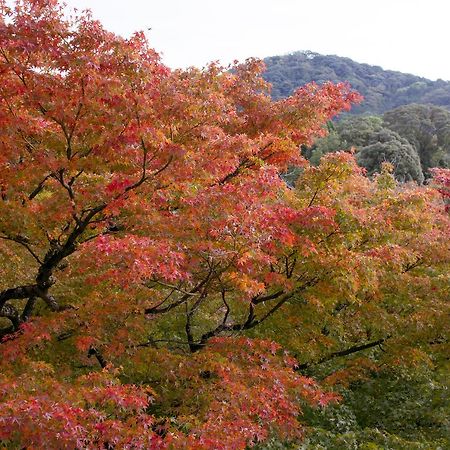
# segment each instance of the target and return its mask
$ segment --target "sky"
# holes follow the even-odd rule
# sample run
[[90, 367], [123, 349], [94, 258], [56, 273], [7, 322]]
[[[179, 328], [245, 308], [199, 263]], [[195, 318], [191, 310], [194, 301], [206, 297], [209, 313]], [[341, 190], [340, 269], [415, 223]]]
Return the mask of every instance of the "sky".
[[300, 50], [308, 50], [323, 54], [345, 56], [357, 61], [434, 79], [450, 80], [450, 0], [203, 0], [65, 0], [68, 6], [82, 9], [89, 8], [106, 28], [126, 37], [138, 30], [144, 30], [151, 44], [162, 56], [163, 62], [170, 67], [203, 66], [209, 62], [217, 60], [224, 64], [250, 57], [262, 57], [286, 54]]

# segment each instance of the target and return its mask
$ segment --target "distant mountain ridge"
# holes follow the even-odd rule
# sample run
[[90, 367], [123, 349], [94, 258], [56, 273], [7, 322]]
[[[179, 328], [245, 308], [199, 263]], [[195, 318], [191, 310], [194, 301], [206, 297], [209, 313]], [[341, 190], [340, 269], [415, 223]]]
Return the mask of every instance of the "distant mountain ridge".
[[273, 85], [272, 95], [275, 99], [288, 96], [298, 87], [312, 81], [320, 83], [327, 81], [337, 82], [346, 81], [350, 83], [352, 87], [364, 96], [364, 102], [352, 109], [353, 114], [367, 113], [372, 114], [381, 114], [396, 107], [413, 103], [430, 104], [440, 106], [450, 110], [450, 82], [442, 80], [433, 81], [422, 77], [391, 70], [385, 70], [380, 67], [355, 62], [349, 58], [330, 55], [323, 55], [308, 51], [300, 51], [286, 55], [269, 57], [264, 59], [267, 69], [263, 77]]

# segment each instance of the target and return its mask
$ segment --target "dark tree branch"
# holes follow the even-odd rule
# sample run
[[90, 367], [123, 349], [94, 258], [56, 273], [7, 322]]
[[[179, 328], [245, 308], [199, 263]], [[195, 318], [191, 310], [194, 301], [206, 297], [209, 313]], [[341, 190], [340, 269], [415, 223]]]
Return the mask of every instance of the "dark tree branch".
[[96, 358], [101, 367], [101, 368], [105, 368], [107, 366], [107, 362], [102, 354], [97, 348], [92, 346], [89, 350], [88, 352], [88, 356], [89, 358], [93, 356]]
[[26, 285], [10, 288], [0, 292], [0, 311], [5, 304], [8, 300], [17, 299], [23, 299], [31, 297], [37, 294], [36, 285]]
[[30, 194], [28, 198], [30, 200], [31, 200], [37, 196], [40, 193], [44, 187], [46, 181], [54, 175], [55, 174], [51, 173], [44, 177], [44, 178], [38, 185]]
[[224, 302], [225, 309], [225, 313], [222, 321], [222, 325], [225, 326], [230, 312], [230, 307], [226, 300], [226, 292], [223, 288], [221, 292], [222, 300], [223, 304]]
[[44, 291], [39, 288], [38, 287], [37, 292], [40, 298], [43, 299], [52, 311], [60, 311], [67, 308], [65, 308], [61, 307], [54, 297], [47, 292], [47, 290]]
[[[69, 133], [68, 131], [68, 134], [64, 126], [63, 131], [67, 141], [67, 147], [66, 152], [68, 160], [72, 159], [75, 156], [72, 152], [72, 142], [73, 136], [75, 132], [78, 121], [81, 115], [81, 112], [84, 105], [82, 101], [80, 99], [75, 116], [73, 125]], [[84, 77], [81, 81], [82, 87], [82, 98], [84, 98]]]
[[[317, 196], [320, 192], [326, 188], [326, 186], [321, 185], [317, 187], [309, 203], [308, 204], [308, 208], [312, 206]], [[336, 169], [332, 169], [334, 170], [324, 179], [322, 183], [327, 183], [336, 173]], [[338, 174], [340, 175], [342, 172]]]
[[20, 323], [20, 316], [18, 311], [13, 305], [9, 304], [4, 304], [2, 308], [0, 310], [0, 317], [4, 317], [10, 320], [13, 328], [12, 331], [17, 331], [19, 327]]
[[159, 314], [167, 312], [174, 308], [183, 304], [189, 300], [193, 296], [199, 295], [199, 291], [208, 283], [211, 277], [214, 270], [211, 267], [206, 277], [192, 289], [189, 291], [185, 291], [180, 289], [175, 286], [160, 282], [155, 280], [154, 282], [163, 286], [171, 289], [175, 289], [180, 292], [184, 294], [180, 299], [160, 309], [160, 307], [165, 301], [154, 306], [145, 309], [143, 314]]
[[64, 332], [63, 332], [56, 337], [57, 341], [63, 341], [68, 339], [74, 336], [77, 330], [75, 329], [70, 329]]
[[36, 302], [36, 298], [37, 297], [33, 296], [28, 299], [28, 300], [21, 315], [21, 321], [24, 322], [28, 321], [31, 316], [32, 313]]
[[25, 248], [38, 263], [38, 264], [42, 264], [42, 262], [35, 252], [32, 249], [29, 244], [28, 239], [25, 238], [19, 235], [14, 237], [8, 236], [7, 235], [1, 236], [0, 234], [0, 239], [11, 241], [19, 244]]
[[149, 339], [146, 343], [137, 344], [137, 347], [155, 347], [156, 342], [157, 343], [173, 343], [185, 345], [189, 345], [188, 341], [177, 340], [171, 339]]
[[406, 273], [411, 270], [417, 267], [423, 263], [423, 258], [421, 257], [417, 257], [415, 262], [407, 264], [403, 270], [402, 273]]
[[286, 292], [283, 290], [278, 290], [274, 292], [275, 293], [264, 295], [266, 296], [261, 296], [259, 295], [254, 297], [251, 301], [251, 303], [255, 305], [268, 301], [275, 299], [279, 297]]
[[164, 299], [158, 303], [153, 307], [152, 308], [148, 308], [143, 312], [146, 314], [146, 312], [144, 312], [150, 310], [148, 309], [152, 309], [156, 310], [166, 303], [175, 292], [177, 292], [177, 290], [178, 289], [174, 288], [164, 297]]
[[199, 345], [194, 341], [194, 337], [192, 331], [192, 322], [195, 312], [197, 311], [201, 304], [207, 297], [207, 292], [204, 288], [201, 294], [190, 309], [188, 309], [188, 305], [186, 302], [186, 319], [185, 330], [188, 342], [189, 342], [189, 347], [191, 352], [194, 352], [200, 349]]
[[296, 366], [295, 370], [299, 371], [304, 370], [314, 365], [318, 365], [326, 362], [338, 357], [348, 356], [349, 355], [372, 348], [377, 346], [381, 346], [390, 336], [380, 339], [364, 344], [356, 345], [340, 351], [330, 353], [317, 361], [304, 363]]
[[70, 184], [66, 183], [64, 176], [65, 169], [60, 169], [57, 174], [54, 175], [54, 177], [68, 193], [70, 199], [73, 201], [75, 200], [75, 196], [72, 188], [73, 182]]
[[175, 157], [170, 156], [167, 162], [162, 166], [151, 174], [146, 176], [147, 170], [147, 162], [148, 164], [147, 157], [148, 153], [142, 140], [142, 145], [144, 145], [144, 154], [142, 170], [142, 174], [140, 178], [136, 182], [129, 186], [125, 188], [124, 192], [117, 197], [118, 198], [131, 190], [135, 189], [151, 178], [155, 178], [156, 177], [169, 167]]
[[248, 315], [245, 322], [226, 325], [226, 321], [222, 321], [217, 327], [205, 333], [201, 336], [199, 341], [192, 346], [190, 350], [196, 351], [204, 347], [210, 339], [224, 332], [240, 332], [254, 328], [271, 316], [279, 309], [290, 299], [299, 293], [319, 282], [320, 278], [318, 277], [314, 277], [294, 290], [283, 295], [283, 293], [272, 298], [273, 299], [278, 298], [278, 302], [271, 308], [260, 318], [258, 319], [255, 314], [255, 303], [250, 302]]
[[319, 282], [321, 278], [317, 276], [306, 281], [300, 286], [290, 292], [286, 293], [280, 297], [275, 305], [270, 309], [259, 319], [255, 321], [252, 325], [253, 327], [259, 324], [264, 321], [271, 316], [279, 309], [289, 300], [296, 295], [313, 286]]
[[[228, 174], [217, 183], [220, 185], [222, 185], [226, 183], [240, 174], [243, 169], [248, 168], [249, 168], [255, 165], [255, 162], [251, 162], [248, 158], [244, 158], [233, 171]], [[259, 151], [260, 153], [270, 147], [273, 143], [274, 142], [269, 142], [269, 143], [262, 147]], [[271, 154], [261, 159], [265, 160], [268, 159], [268, 158], [273, 155]]]
[[251, 167], [251, 163], [250, 165], [248, 165], [249, 161], [247, 158], [242, 161], [239, 164], [234, 171], [228, 174], [217, 183], [220, 185], [222, 185], [226, 183], [235, 177], [240, 174], [241, 170], [246, 167]]

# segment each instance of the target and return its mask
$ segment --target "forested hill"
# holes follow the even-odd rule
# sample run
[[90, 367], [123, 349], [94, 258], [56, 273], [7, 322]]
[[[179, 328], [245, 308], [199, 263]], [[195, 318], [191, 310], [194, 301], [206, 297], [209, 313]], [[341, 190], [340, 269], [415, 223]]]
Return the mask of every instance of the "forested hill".
[[328, 55], [326, 56], [307, 51], [285, 55], [269, 57], [264, 60], [268, 69], [263, 77], [273, 85], [272, 95], [276, 98], [287, 97], [298, 87], [312, 81], [319, 83], [327, 81], [348, 81], [352, 87], [364, 96], [364, 100], [362, 104], [352, 109], [352, 113], [357, 114], [363, 113], [380, 114], [399, 106], [412, 103], [433, 104], [450, 109], [450, 82], [441, 80], [433, 81], [417, 76], [400, 72], [382, 69], [381, 67], [358, 63], [348, 58]]

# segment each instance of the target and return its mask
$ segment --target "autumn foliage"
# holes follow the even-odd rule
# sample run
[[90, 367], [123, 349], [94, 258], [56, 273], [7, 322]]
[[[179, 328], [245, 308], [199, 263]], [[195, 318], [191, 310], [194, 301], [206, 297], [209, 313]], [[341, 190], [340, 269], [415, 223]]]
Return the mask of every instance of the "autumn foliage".
[[[385, 364], [412, 363], [430, 354], [446, 334], [449, 251], [449, 220], [442, 197], [448, 189], [442, 170], [435, 176], [442, 189], [397, 184], [388, 169], [369, 180], [349, 153], [328, 154], [317, 168], [307, 165], [298, 148], [323, 134], [326, 121], [361, 98], [346, 85], [307, 85], [285, 100], [272, 101], [262, 77], [263, 65], [255, 59], [226, 69], [214, 63], [203, 69], [171, 70], [162, 64], [141, 33], [126, 40], [109, 32], [85, 13], [67, 19], [56, 0], [22, 0], [12, 10], [0, 1], [0, 318], [1, 322], [0, 439], [12, 448], [146, 448], [239, 449], [275, 437], [292, 443], [302, 439], [301, 410], [306, 403], [322, 407], [339, 399], [332, 386], [349, 378], [348, 371], [338, 372], [321, 387], [300, 372], [311, 365], [358, 351], [358, 346], [389, 345]], [[303, 168], [294, 190], [287, 187], [280, 175], [292, 164]]]

